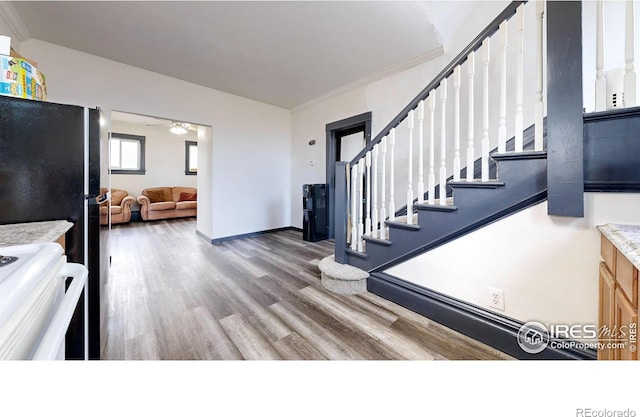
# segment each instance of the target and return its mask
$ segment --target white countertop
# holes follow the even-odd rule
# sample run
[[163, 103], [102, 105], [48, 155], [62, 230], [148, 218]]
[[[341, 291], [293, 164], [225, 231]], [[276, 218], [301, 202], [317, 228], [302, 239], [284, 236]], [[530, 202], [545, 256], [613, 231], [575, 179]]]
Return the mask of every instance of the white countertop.
[[640, 225], [607, 224], [602, 226], [596, 226], [613, 244], [637, 269], [640, 269]]
[[61, 236], [65, 234], [73, 225], [71, 222], [64, 220], [50, 221], [27, 223], [0, 225], [0, 247], [12, 246], [37, 243], [54, 242]]

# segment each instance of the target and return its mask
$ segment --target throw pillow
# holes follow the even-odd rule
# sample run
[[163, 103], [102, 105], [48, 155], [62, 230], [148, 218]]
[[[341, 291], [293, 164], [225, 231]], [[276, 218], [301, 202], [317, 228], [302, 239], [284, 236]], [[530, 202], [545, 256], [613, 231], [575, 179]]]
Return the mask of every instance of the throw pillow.
[[179, 196], [179, 201], [197, 201], [197, 193], [191, 193], [181, 192]]
[[164, 190], [160, 189], [161, 190], [148, 190], [145, 192], [151, 203], [154, 203], [166, 201], [165, 196]]
[[127, 192], [120, 190], [112, 189], [111, 204], [113, 206], [119, 206], [124, 198], [127, 196]]

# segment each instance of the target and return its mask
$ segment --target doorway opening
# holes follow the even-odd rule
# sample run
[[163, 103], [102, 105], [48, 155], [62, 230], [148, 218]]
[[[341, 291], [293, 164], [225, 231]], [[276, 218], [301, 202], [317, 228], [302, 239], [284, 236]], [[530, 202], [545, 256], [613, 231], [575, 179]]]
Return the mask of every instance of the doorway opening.
[[329, 239], [335, 239], [335, 169], [337, 161], [350, 161], [371, 141], [371, 127], [372, 113], [368, 112], [328, 124], [326, 126], [326, 168], [327, 190], [327, 206], [328, 210], [327, 227], [327, 235]]
[[[162, 213], [152, 212], [150, 208], [143, 214], [138, 199], [146, 189], [157, 193], [165, 191], [164, 199], [171, 198], [176, 201], [175, 196], [171, 195], [175, 190], [189, 192], [195, 195], [200, 180], [197, 175], [202, 170], [206, 171], [206, 154], [198, 158], [199, 131], [203, 126], [172, 119], [136, 114], [113, 110], [110, 115], [109, 140], [106, 151], [109, 155], [109, 162], [105, 169], [113, 196], [118, 189], [136, 200], [129, 206], [130, 214], [111, 215], [111, 224], [133, 221], [153, 220], [157, 218], [171, 218], [171, 212], [177, 210], [166, 210]], [[180, 214], [195, 217], [195, 208]]]

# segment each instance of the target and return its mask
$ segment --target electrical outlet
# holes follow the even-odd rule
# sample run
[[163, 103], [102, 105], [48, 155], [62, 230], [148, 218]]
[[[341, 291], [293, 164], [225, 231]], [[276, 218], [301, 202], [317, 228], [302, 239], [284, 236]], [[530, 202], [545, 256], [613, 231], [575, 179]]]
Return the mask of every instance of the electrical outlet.
[[497, 289], [489, 287], [488, 289], [489, 295], [488, 303], [489, 307], [503, 311], [505, 310], [504, 299], [504, 291], [500, 289]]

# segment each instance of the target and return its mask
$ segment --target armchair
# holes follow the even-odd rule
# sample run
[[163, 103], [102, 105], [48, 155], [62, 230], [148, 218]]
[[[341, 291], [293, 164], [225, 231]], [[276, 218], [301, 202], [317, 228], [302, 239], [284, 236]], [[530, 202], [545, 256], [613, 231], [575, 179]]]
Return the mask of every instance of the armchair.
[[[113, 224], [128, 223], [131, 219], [131, 205], [136, 201], [133, 197], [129, 196], [127, 191], [111, 188], [111, 196], [109, 206], [104, 205], [100, 207], [100, 224], [105, 226], [108, 222], [108, 212], [111, 211], [111, 223]], [[107, 189], [101, 189], [99, 193], [105, 193]]]

